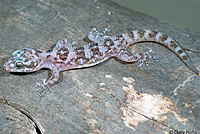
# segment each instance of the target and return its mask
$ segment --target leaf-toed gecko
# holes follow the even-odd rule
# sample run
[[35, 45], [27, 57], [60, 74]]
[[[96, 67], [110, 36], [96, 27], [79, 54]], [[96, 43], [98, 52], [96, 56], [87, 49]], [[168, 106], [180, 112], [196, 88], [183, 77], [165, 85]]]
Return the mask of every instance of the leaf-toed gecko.
[[124, 34], [117, 36], [109, 36], [105, 33], [110, 30], [106, 29], [101, 33], [96, 30], [94, 27], [88, 34], [88, 38], [94, 42], [80, 47], [75, 47], [72, 45], [76, 43], [68, 43], [67, 39], [59, 41], [56, 45], [53, 50], [49, 50], [45, 51], [39, 49], [27, 48], [20, 50], [15, 51], [9, 59], [4, 65], [5, 70], [9, 72], [34, 72], [39, 70], [42, 68], [47, 68], [51, 70], [52, 74], [50, 78], [46, 80], [42, 84], [36, 83], [42, 88], [43, 88], [41, 96], [44, 96], [45, 91], [48, 89], [58, 81], [59, 77], [59, 72], [61, 71], [73, 69], [93, 66], [102, 62], [106, 60], [111, 57], [116, 57], [121, 60], [127, 62], [135, 62], [139, 61], [145, 64], [150, 57], [147, 52], [134, 54], [134, 55], [127, 51], [127, 49], [130, 45], [141, 42], [155, 42], [160, 44], [164, 46], [173, 52], [195, 73], [200, 76], [199, 71], [194, 67], [185, 51], [182, 48], [175, 40], [160, 32], [148, 30], [137, 30]]

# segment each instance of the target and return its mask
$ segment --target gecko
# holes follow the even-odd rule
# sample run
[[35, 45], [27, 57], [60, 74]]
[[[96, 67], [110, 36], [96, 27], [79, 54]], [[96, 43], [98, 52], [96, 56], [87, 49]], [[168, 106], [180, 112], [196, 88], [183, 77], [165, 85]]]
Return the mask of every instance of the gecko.
[[154, 42], [164, 46], [176, 54], [182, 61], [188, 67], [195, 73], [200, 76], [199, 72], [191, 62], [189, 57], [179, 43], [170, 37], [163, 33], [157, 31], [151, 30], [134, 30], [134, 31], [116, 36], [109, 36], [105, 34], [110, 30], [106, 28], [103, 32], [99, 32], [95, 27], [88, 34], [88, 39], [93, 42], [79, 47], [75, 47], [76, 42], [70, 43], [67, 39], [59, 40], [55, 47], [52, 49], [47, 51], [38, 49], [30, 48], [23, 48], [25, 49], [15, 51], [12, 55], [4, 65], [4, 69], [9, 72], [34, 72], [39, 70], [43, 68], [47, 68], [51, 70], [51, 76], [48, 80], [43, 80], [42, 84], [36, 83], [41, 88], [37, 89], [42, 91], [41, 95], [42, 97], [47, 90], [51, 91], [50, 87], [54, 85], [58, 81], [59, 77], [59, 72], [68, 70], [94, 66], [105, 61], [111, 57], [115, 57], [125, 62], [141, 62], [141, 65], [144, 64], [148, 66], [148, 61], [151, 57], [147, 55], [152, 51], [140, 53], [132, 54], [126, 49], [131, 45], [141, 42]]

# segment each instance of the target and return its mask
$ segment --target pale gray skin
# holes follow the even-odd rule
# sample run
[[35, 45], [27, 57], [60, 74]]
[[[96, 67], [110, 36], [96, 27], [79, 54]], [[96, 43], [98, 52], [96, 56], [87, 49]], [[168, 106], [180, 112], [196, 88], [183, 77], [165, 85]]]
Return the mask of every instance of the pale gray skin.
[[89, 33], [88, 38], [95, 43], [93, 43], [86, 45], [82, 47], [73, 47], [73, 43], [67, 42], [67, 39], [58, 42], [53, 50], [44, 51], [31, 48], [27, 48], [20, 50], [15, 51], [10, 58], [4, 65], [5, 70], [9, 72], [34, 72], [39, 70], [42, 68], [47, 68], [51, 70], [52, 76], [47, 80], [43, 81], [43, 84], [36, 84], [43, 88], [41, 96], [44, 96], [46, 89], [50, 90], [50, 87], [55, 84], [58, 80], [60, 71], [68, 70], [76, 68], [80, 68], [93, 66], [102, 62], [106, 60], [111, 57], [116, 57], [121, 60], [127, 62], [135, 62], [139, 61], [145, 64], [148, 62], [146, 62], [149, 58], [148, 53], [138, 53], [134, 55], [127, 51], [127, 48], [132, 44], [144, 41], [155, 42], [160, 44], [166, 47], [173, 52], [195, 73], [200, 76], [199, 71], [194, 67], [185, 51], [181, 47], [175, 40], [160, 32], [153, 31], [149, 30], [136, 30], [129, 33], [111, 37], [104, 34], [108, 31], [107, 29], [100, 34], [96, 29], [92, 29]]

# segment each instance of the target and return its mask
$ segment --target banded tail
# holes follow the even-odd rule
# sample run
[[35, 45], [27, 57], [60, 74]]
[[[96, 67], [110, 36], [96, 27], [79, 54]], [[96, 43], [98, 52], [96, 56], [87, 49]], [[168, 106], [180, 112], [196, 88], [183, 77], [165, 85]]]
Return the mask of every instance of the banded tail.
[[128, 45], [127, 48], [130, 44], [134, 44], [140, 42], [149, 42], [149, 41], [158, 43], [166, 47], [177, 55], [186, 65], [187, 66], [194, 72], [199, 76], [200, 76], [200, 74], [198, 70], [194, 66], [191, 61], [189, 57], [180, 45], [180, 44], [170, 37], [167, 36], [167, 35], [160, 32], [148, 30], [136, 30], [126, 34], [122, 34], [122, 37], [126, 40], [130, 42], [130, 43], [126, 44]]

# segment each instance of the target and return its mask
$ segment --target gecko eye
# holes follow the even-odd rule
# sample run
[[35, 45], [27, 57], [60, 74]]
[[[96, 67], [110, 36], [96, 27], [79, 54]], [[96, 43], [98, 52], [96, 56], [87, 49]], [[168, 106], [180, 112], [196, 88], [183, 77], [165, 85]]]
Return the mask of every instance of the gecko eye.
[[24, 66], [22, 62], [17, 62], [15, 63], [16, 67], [21, 68]]

